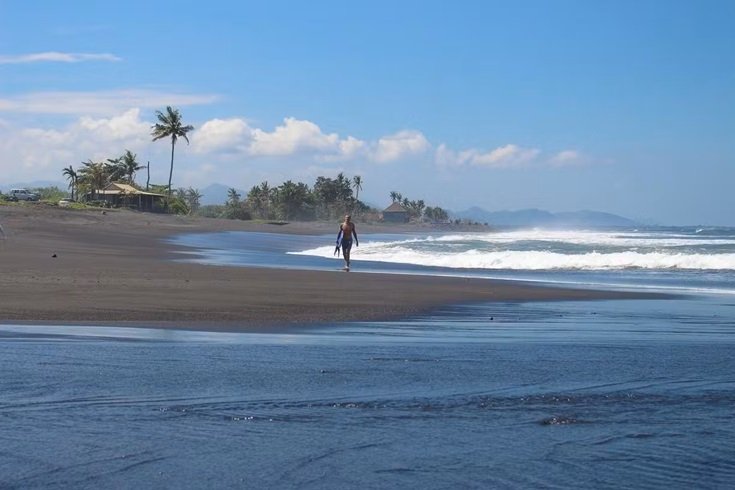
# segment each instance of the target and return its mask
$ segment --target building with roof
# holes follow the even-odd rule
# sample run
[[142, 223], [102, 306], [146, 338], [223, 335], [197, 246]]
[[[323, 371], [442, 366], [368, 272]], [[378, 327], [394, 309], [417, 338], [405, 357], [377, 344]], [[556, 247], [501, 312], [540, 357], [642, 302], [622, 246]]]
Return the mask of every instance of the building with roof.
[[114, 182], [109, 184], [103, 189], [93, 193], [97, 200], [103, 201], [107, 203], [112, 207], [129, 207], [144, 211], [149, 211], [160, 210], [163, 206], [162, 201], [167, 197], [163, 194], [154, 193], [140, 190], [128, 184]]
[[393, 202], [390, 206], [383, 210], [382, 214], [382, 218], [384, 222], [395, 223], [405, 223], [409, 221], [409, 213], [407, 209], [397, 202]]

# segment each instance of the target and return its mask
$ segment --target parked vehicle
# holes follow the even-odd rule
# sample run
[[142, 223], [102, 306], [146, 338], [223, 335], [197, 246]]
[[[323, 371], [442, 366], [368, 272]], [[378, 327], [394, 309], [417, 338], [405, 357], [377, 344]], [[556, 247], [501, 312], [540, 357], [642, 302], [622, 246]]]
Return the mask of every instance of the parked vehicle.
[[9, 195], [20, 201], [20, 200], [27, 201], [39, 201], [39, 195], [31, 192], [23, 188], [18, 189], [10, 189]]

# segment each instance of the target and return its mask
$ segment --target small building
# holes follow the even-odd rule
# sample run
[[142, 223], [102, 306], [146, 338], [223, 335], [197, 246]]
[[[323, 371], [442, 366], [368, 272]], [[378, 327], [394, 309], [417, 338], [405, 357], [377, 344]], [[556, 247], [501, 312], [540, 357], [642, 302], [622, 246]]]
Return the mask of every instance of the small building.
[[409, 211], [398, 202], [394, 202], [382, 212], [383, 221], [391, 223], [405, 223], [409, 221]]
[[97, 191], [93, 194], [97, 200], [104, 201], [113, 207], [129, 207], [144, 211], [152, 211], [163, 207], [162, 201], [167, 197], [162, 194], [148, 192], [140, 190], [128, 184], [120, 183], [110, 183], [103, 189]]

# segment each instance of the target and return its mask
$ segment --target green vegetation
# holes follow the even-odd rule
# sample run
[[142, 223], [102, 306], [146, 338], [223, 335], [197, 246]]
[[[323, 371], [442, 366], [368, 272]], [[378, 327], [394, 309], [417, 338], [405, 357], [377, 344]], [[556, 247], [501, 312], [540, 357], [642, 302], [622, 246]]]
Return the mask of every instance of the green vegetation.
[[42, 201], [53, 202], [55, 203], [64, 198], [67, 197], [67, 193], [63, 190], [55, 186], [48, 187], [41, 187], [32, 189], [32, 192], [39, 195], [39, 200]]
[[[318, 176], [312, 188], [304, 183], [289, 180], [276, 187], [271, 187], [267, 181], [252, 187], [244, 198], [235, 188], [229, 189], [226, 203], [222, 206], [204, 206], [199, 213], [204, 216], [227, 218], [231, 219], [292, 220], [330, 220], [339, 219], [346, 213], [358, 214], [368, 212], [377, 214], [377, 210], [373, 210], [353, 196], [352, 180], [339, 173], [336, 179]], [[360, 177], [357, 182], [363, 183]]]
[[394, 203], [397, 202], [408, 212], [410, 220], [419, 221], [427, 221], [437, 223], [445, 223], [449, 221], [449, 216], [447, 212], [440, 207], [426, 207], [424, 200], [410, 200], [397, 191], [390, 191], [389, 196]]

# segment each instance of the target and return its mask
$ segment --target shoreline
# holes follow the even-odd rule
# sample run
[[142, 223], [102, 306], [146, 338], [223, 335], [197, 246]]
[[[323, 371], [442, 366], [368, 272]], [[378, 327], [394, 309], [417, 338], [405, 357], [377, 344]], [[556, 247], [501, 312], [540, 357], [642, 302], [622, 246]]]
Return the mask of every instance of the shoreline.
[[[304, 222], [281, 225], [254, 222], [161, 215], [121, 210], [71, 210], [42, 205], [0, 206], [0, 221], [7, 237], [0, 241], [0, 324], [121, 326], [231, 332], [273, 332], [288, 328], [344, 322], [392, 320], [429, 312], [442, 306], [484, 302], [509, 302], [663, 298], [668, 296], [656, 293], [612, 291], [544, 286], [513, 281], [373, 273], [350, 273], [269, 268], [218, 266], [176, 262], [177, 252], [185, 249], [165, 241], [178, 234], [229, 231], [245, 231], [312, 235], [336, 233], [336, 224]], [[358, 222], [359, 233], [444, 232], [440, 229], [422, 226], [362, 225]]]

